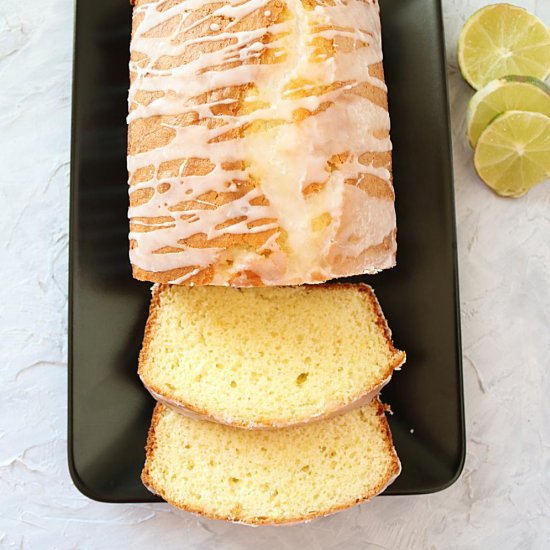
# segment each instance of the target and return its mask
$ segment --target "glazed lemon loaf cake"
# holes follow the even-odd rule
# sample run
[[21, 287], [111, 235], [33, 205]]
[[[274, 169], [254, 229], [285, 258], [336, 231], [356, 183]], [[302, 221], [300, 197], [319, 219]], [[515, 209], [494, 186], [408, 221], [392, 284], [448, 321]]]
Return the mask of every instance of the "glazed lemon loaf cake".
[[141, 479], [149, 489], [177, 507], [214, 518], [253, 524], [276, 524], [303, 521], [335, 512], [371, 498], [384, 490], [399, 475], [400, 467], [382, 405], [377, 398], [367, 406], [330, 419], [304, 426], [271, 431], [257, 431], [241, 430], [219, 424], [191, 419], [178, 414], [162, 404], [158, 404], [154, 413], [147, 443], [147, 457]]
[[139, 374], [144, 384], [156, 399], [179, 409], [182, 413], [244, 428], [273, 428], [307, 422], [340, 413], [347, 408], [360, 406], [373, 398], [405, 359], [405, 353], [394, 349], [390, 332], [372, 289], [366, 285], [334, 285], [239, 289], [220, 287], [156, 286], [154, 292], [139, 362]]
[[395, 265], [396, 233], [386, 86], [383, 71], [378, 0], [320, 1], [316, 0], [135, 0], [131, 46], [128, 139], [130, 257], [135, 278], [159, 283], [249, 286], [301, 284], [356, 274], [373, 273]]

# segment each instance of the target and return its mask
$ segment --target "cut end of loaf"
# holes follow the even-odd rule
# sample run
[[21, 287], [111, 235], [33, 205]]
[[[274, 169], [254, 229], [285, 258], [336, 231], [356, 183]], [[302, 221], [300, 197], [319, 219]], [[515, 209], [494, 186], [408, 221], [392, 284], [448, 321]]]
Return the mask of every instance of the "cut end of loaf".
[[391, 334], [372, 289], [366, 285], [336, 285], [305, 287], [247, 289], [159, 286], [154, 291], [139, 363], [139, 376], [155, 398], [183, 413], [243, 428], [274, 428], [305, 423], [325, 418], [365, 404], [389, 381], [394, 370], [405, 362], [405, 354], [393, 346]]
[[155, 408], [148, 439], [146, 463], [142, 473], [142, 480], [146, 487], [176, 507], [212, 518], [257, 525], [301, 522], [333, 513], [369, 499], [383, 491], [400, 473], [400, 465], [381, 403], [376, 399], [368, 405], [337, 417], [305, 426], [271, 431], [250, 431], [237, 429], [210, 422], [193, 420], [178, 414], [161, 404]]

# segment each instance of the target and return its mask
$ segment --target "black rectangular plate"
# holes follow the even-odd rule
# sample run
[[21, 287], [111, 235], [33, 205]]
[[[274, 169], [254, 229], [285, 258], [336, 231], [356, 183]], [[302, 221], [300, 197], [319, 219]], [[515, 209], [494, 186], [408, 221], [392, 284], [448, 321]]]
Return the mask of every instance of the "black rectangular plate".
[[[137, 360], [147, 314], [150, 285], [133, 280], [128, 259], [127, 218], [126, 125], [129, 44], [131, 15], [129, 0], [78, 0], [76, 9], [71, 186], [69, 365], [69, 466], [76, 487], [93, 499], [111, 502], [158, 501], [140, 482], [145, 444], [153, 403], [137, 377]], [[403, 472], [385, 494], [413, 494], [434, 492], [450, 485], [462, 470], [465, 448], [452, 168], [442, 19], [439, 0], [381, 0], [386, 79], [388, 86], [394, 148], [394, 172], [398, 221], [398, 267], [373, 277], [356, 278], [373, 284], [392, 328], [397, 346], [407, 351], [408, 363], [382, 394], [395, 412], [390, 421]]]

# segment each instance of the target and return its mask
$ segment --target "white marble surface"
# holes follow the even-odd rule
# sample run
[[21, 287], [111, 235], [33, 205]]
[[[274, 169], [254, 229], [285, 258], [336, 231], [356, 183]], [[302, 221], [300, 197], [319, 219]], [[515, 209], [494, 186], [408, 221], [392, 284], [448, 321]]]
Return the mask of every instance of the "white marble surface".
[[[0, 202], [3, 214], [0, 218], [0, 342], [0, 548], [123, 548], [254, 549], [258, 548], [439, 549], [550, 549], [550, 271], [550, 183], [540, 186], [520, 201], [498, 199], [476, 179], [464, 133], [465, 106], [471, 92], [456, 70], [455, 45], [462, 22], [477, 8], [487, 3], [481, 0], [444, 0], [454, 137], [468, 443], [466, 466], [458, 482], [442, 493], [427, 496], [381, 498], [341, 514], [306, 525], [255, 529], [199, 519], [171, 509], [168, 505], [107, 505], [90, 501], [73, 487], [66, 465], [66, 374], [68, 198], [73, 0], [0, 0]], [[550, 0], [517, 1], [550, 23]]]

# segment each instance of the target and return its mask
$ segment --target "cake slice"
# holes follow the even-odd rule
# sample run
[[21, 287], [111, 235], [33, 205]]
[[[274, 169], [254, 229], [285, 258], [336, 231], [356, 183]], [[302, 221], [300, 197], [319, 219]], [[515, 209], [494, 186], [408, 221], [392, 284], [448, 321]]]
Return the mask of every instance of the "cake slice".
[[213, 518], [252, 524], [277, 524], [304, 521], [341, 510], [368, 499], [383, 491], [399, 474], [400, 466], [382, 404], [377, 398], [368, 405], [336, 417], [304, 426], [273, 430], [256, 431], [242, 430], [215, 423], [191, 419], [175, 412], [162, 404], [157, 404], [153, 417], [147, 444], [147, 457], [141, 480], [151, 490], [176, 507]]
[[368, 403], [389, 380], [394, 370], [404, 363], [405, 353], [394, 348], [390, 331], [372, 289], [366, 285], [337, 284], [315, 286], [238, 289], [223, 287], [156, 286], [154, 290], [139, 363], [139, 374], [145, 386], [155, 398], [189, 415], [243, 428], [274, 428], [306, 423], [312, 420], [325, 418]]

